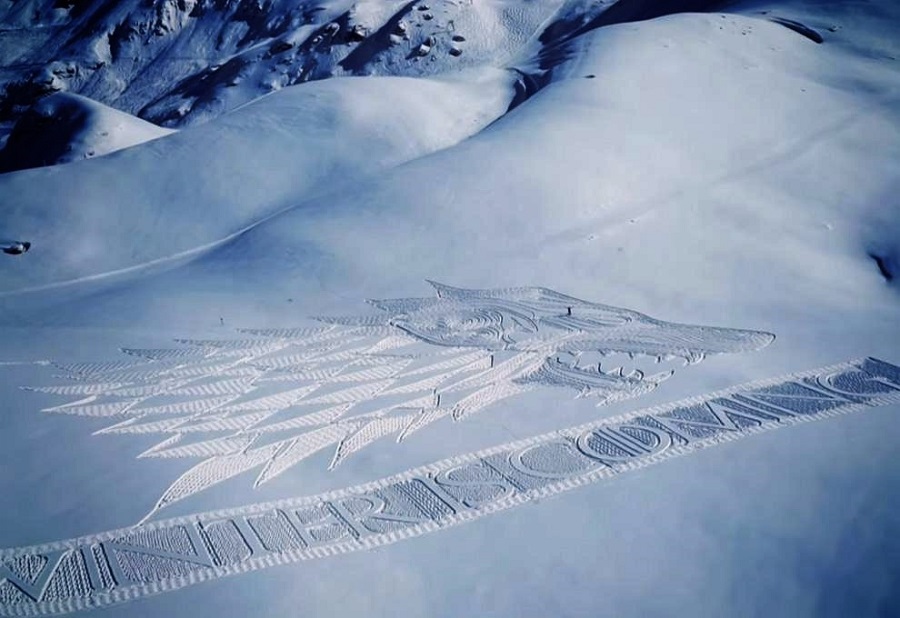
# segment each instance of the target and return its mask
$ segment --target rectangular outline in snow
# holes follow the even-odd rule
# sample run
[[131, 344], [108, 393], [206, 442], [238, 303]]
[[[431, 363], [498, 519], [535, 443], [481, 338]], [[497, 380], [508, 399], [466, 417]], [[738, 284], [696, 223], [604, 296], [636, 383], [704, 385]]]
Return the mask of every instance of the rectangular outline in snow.
[[[776, 428], [900, 402], [900, 367], [870, 357], [776, 379], [755, 382], [657, 407], [629, 413], [451, 458], [366, 484], [317, 495], [179, 517], [43, 545], [0, 550], [0, 584], [18, 590], [23, 601], [0, 604], [0, 616], [35, 616], [61, 613], [116, 604], [211, 579], [280, 564], [319, 558], [384, 545], [476, 519], [485, 515], [707, 447]], [[121, 540], [139, 531], [159, 535], [188, 531], [195, 553], [182, 555], [168, 549], [127, 545], [128, 552], [190, 565], [186, 575], [153, 580], [153, 561], [149, 562], [143, 583], [101, 581], [101, 571], [122, 580], [120, 565], [99, 564], [114, 559]], [[229, 519], [239, 524], [248, 557], [225, 565], [215, 561], [215, 542], [203, 530], [203, 526]], [[248, 521], [275, 512], [305, 545], [279, 550], [260, 536]], [[524, 458], [540, 449], [561, 449], [566, 457], [540, 459], [575, 465], [572, 469], [538, 470]], [[63, 579], [77, 576], [89, 582], [92, 590], [85, 595], [49, 599], [51, 589], [76, 590]], [[41, 557], [45, 566], [30, 583], [10, 562], [32, 556]], [[71, 568], [61, 568], [63, 556], [90, 555], [97, 563], [69, 559]], [[312, 522], [300, 514], [317, 511], [319, 518]], [[394, 503], [407, 508], [406, 512], [388, 511]], [[323, 538], [315, 534], [336, 532], [337, 537]], [[98, 545], [108, 551], [94, 552]]]

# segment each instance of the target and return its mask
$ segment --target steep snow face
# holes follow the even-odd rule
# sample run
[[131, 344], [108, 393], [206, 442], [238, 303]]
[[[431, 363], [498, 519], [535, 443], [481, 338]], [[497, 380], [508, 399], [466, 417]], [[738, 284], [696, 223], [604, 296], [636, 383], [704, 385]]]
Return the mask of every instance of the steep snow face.
[[170, 134], [172, 130], [162, 128], [130, 115], [72, 93], [57, 93], [40, 100], [21, 117], [0, 153], [0, 173], [36, 167], [66, 163], [103, 155]]
[[68, 2], [53, 0], [25, 0], [0, 3], [0, 65], [6, 69], [0, 74], [0, 120], [12, 121], [39, 96], [62, 90], [79, 93], [158, 124], [177, 127], [206, 120], [270, 92], [294, 84], [335, 75], [429, 75], [450, 72], [470, 66], [498, 62], [522, 45], [559, 4], [559, 0], [520, 2], [497, 0], [416, 2], [408, 0], [333, 0], [325, 3], [290, 0], [183, 0]]
[[359, 178], [457, 143], [503, 114], [512, 98], [512, 73], [487, 69], [450, 81], [404, 78], [338, 78], [282, 90], [212, 122], [112, 155], [70, 166], [23, 171], [0, 176], [0, 195], [4, 195], [2, 233], [41, 246], [36, 259], [15, 265], [3, 263], [2, 285], [7, 291], [100, 274], [179, 255], [228, 237], [287, 207], [301, 205], [312, 197], [349, 185]]

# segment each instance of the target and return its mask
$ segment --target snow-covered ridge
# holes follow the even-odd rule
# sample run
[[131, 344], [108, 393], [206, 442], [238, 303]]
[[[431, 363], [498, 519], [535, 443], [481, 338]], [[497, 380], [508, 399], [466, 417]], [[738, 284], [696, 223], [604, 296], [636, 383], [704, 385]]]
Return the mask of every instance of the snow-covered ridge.
[[218, 119], [136, 147], [78, 165], [43, 168], [0, 175], [0, 194], [3, 198], [3, 233], [42, 246], [4, 275], [0, 287], [9, 290], [104, 273], [181, 255], [220, 241], [277, 212], [348, 185], [364, 177], [449, 146], [473, 134], [504, 113], [513, 94], [511, 73], [488, 69], [455, 81], [395, 77], [330, 79], [283, 90]]
[[[453, 73], [476, 65], [511, 66], [521, 75], [515, 106], [549, 82], [552, 69], [574, 53], [573, 42], [579, 35], [601, 27], [680, 12], [709, 10], [724, 6], [722, 0], [550, 0], [515, 2], [508, 0], [439, 0], [435, 3], [389, 0], [334, 0], [326, 3], [280, 0], [174, 0], [128, 1], [21, 0], [0, 5], [0, 145], [23, 115], [27, 124], [17, 132], [30, 134], [36, 117], [46, 117], [47, 108], [33, 106], [49, 94], [71, 91], [161, 126], [178, 127], [205, 121], [286, 86], [341, 75], [389, 75], [422, 76]], [[49, 155], [45, 147], [41, 157], [23, 156], [20, 145], [0, 169], [5, 171], [74, 160], [134, 143], [126, 139], [122, 145], [85, 143], [72, 154]], [[772, 20], [821, 42], [821, 34], [800, 22], [773, 14]], [[53, 132], [73, 132], [68, 125], [54, 126], [41, 120]]]
[[560, 4], [560, 0], [515, 3], [508, 0], [438, 0], [432, 2], [401, 0], [333, 0], [321, 3], [304, 0], [152, 0], [101, 0], [92, 2], [69, 0], [25, 0], [0, 3], [0, 64], [5, 70], [0, 73], [0, 120], [13, 121], [38, 98], [54, 91], [76, 92], [163, 126], [182, 126], [204, 120], [286, 86], [337, 75], [432, 75], [499, 61], [521, 46]]
[[207, 120], [262, 95], [290, 85], [340, 75], [435, 75], [483, 64], [502, 65], [515, 57], [526, 58], [541, 50], [545, 69], [567, 54], [561, 47], [578, 35], [601, 26], [648, 19], [676, 12], [709, 10], [723, 5], [722, 0], [434, 0], [331, 0], [323, 3], [309, 0], [150, 0], [99, 0], [94, 2], [70, 0], [11, 0], [0, 4], [0, 66], [0, 121], [12, 122], [37, 99], [51, 92], [72, 91], [161, 125], [175, 127]]
[[0, 153], [0, 173], [29, 168], [72, 162], [109, 153], [170, 134], [172, 130], [162, 128], [120, 111], [75, 94], [61, 92], [40, 99], [19, 120]]
[[[456, 144], [502, 116], [511, 102], [512, 71], [472, 69], [449, 80], [394, 78], [330, 79], [283, 90], [200, 127], [92, 163], [92, 170], [61, 169], [0, 176], [0, 194], [17, 197], [4, 203], [4, 235], [36, 243], [27, 263], [16, 264], [3, 280], [4, 290], [25, 289], [120, 270], [188, 254], [249, 229], [271, 214], [349, 186], [354, 180]], [[509, 115], [476, 143], [444, 155], [438, 166], [445, 170], [461, 169], [462, 182], [452, 192], [470, 191], [486, 147], [493, 162], [527, 151], [533, 143], [568, 135], [567, 153], [593, 160], [592, 139], [620, 141], [622, 146], [645, 138], [654, 144], [653, 157], [636, 166], [618, 156], [604, 163], [607, 188], [651, 173], [659, 183], [694, 177], [689, 162], [702, 163], [696, 172], [740, 164], [740, 152], [768, 151], [797, 130], [808, 111], [818, 105], [835, 124], [848, 114], [863, 118], [849, 75], [868, 70], [873, 84], [888, 83], [891, 65], [885, 53], [886, 38], [871, 24], [877, 17], [754, 5], [745, 9], [753, 18], [722, 14], [591, 29], [588, 24], [604, 17], [604, 5], [571, 1], [562, 5], [535, 32], [555, 30], [559, 46], [543, 45], [539, 33], [520, 49], [535, 54], [511, 60], [558, 86], [520, 114]], [[615, 92], [621, 107], [572, 124], [564, 117], [547, 126], [543, 109], [556, 106], [569, 90], [603, 100]], [[868, 235], [862, 255], [893, 278], [898, 254], [888, 224]], [[829, 41], [821, 46], [770, 20], [783, 15], [827, 33]], [[555, 174], [545, 179], [542, 169], [530, 163], [505, 169], [500, 184], [524, 172], [527, 184], [557, 182]], [[574, 188], [596, 182], [591, 178], [570, 178], [567, 201], [602, 197], [604, 193]], [[820, 69], [825, 58], [841, 59], [843, 69], [836, 73]], [[668, 106], [703, 92], [703, 106]], [[242, 256], [274, 242], [246, 240]], [[712, 45], [727, 59], [715, 64], [703, 52]], [[541, 66], [548, 53], [566, 47], [552, 67]], [[858, 213], [869, 225], [880, 217], [867, 206]], [[877, 184], [857, 187], [860, 197], [882, 191]], [[846, 54], [865, 44], [870, 61]], [[306, 234], [312, 223], [300, 212], [299, 234]], [[421, 193], [425, 186], [416, 180], [403, 194]], [[801, 105], [792, 92], [817, 92]], [[713, 129], [743, 118], [728, 134]], [[619, 115], [634, 119], [629, 126], [610, 120]], [[754, 101], [769, 101], [769, 107], [745, 104], [750, 93]], [[881, 122], [881, 108], [868, 115], [868, 122]], [[666, 115], [654, 110], [661, 100], [668, 100]], [[410, 172], [401, 169], [396, 175], [398, 186]], [[592, 87], [582, 78], [600, 75]], [[268, 226], [270, 230], [282, 230], [283, 220]], [[641, 83], [635, 82], [636, 67], [641, 67]], [[805, 132], [822, 132], [827, 123]], [[828, 27], [847, 28], [833, 34]], [[626, 58], [618, 50], [631, 48]]]

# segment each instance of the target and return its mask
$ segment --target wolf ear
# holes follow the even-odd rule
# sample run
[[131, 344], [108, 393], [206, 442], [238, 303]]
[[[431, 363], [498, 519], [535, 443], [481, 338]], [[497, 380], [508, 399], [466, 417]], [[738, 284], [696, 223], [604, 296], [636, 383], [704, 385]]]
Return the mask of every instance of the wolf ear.
[[460, 299], [468, 296], [472, 296], [474, 291], [460, 288], [456, 288], [433, 280], [426, 279], [426, 282], [434, 289], [437, 294], [438, 298], [447, 299]]

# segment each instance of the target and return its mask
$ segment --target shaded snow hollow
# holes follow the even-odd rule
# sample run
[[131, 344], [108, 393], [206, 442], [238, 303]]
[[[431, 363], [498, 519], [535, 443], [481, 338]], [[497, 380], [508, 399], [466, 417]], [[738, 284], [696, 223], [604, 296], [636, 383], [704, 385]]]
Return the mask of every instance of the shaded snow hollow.
[[56, 93], [39, 100], [19, 119], [0, 153], [0, 173], [36, 167], [67, 163], [103, 155], [170, 134], [172, 130], [162, 128], [128, 114], [71, 93]]

